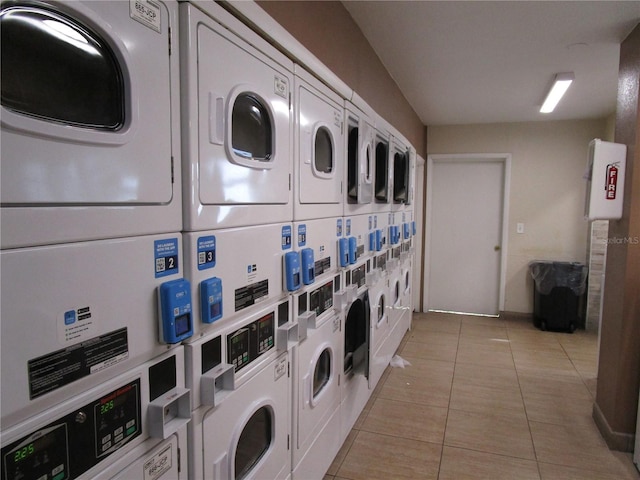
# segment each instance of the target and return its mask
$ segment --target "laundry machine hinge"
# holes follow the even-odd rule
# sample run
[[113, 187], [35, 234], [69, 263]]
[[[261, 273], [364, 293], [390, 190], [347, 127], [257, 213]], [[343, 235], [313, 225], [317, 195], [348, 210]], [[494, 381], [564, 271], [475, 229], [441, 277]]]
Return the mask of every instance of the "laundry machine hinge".
[[292, 180], [291, 175], [289, 172], [289, 191], [291, 191], [291, 182]]
[[169, 27], [168, 32], [168, 49], [169, 57], [172, 53], [171, 34], [171, 27]]
[[174, 181], [174, 158], [172, 155], [171, 160], [171, 182], [173, 185]]
[[180, 474], [181, 470], [181, 451], [179, 447], [177, 450], [177, 463], [178, 471]]
[[287, 365], [287, 373], [289, 379], [290, 377], [290, 362], [288, 362]]
[[287, 450], [290, 450], [290, 435], [287, 435]]

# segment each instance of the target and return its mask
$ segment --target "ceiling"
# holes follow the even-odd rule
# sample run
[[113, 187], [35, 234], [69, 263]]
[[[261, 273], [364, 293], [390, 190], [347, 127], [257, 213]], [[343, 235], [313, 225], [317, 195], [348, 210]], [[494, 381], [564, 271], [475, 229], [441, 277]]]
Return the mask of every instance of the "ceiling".
[[[640, 21], [640, 1], [342, 1], [345, 7], [358, 25], [388, 71], [425, 125], [441, 125], [602, 118], [615, 111], [618, 83], [619, 44]], [[574, 71], [575, 81], [554, 112], [549, 114], [539, 114], [539, 108], [555, 74]]]

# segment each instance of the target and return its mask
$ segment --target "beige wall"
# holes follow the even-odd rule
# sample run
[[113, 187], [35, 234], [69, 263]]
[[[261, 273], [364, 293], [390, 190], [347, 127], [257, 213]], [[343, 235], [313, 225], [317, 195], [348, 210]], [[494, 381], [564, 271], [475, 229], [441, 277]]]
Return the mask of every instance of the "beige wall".
[[596, 402], [594, 409], [594, 419], [611, 448], [628, 451], [632, 450], [635, 430], [640, 378], [640, 157], [638, 142], [640, 135], [640, 23], [621, 45], [618, 96], [615, 131], [615, 141], [627, 145], [626, 170], [623, 215], [621, 219], [609, 222], [609, 237], [610, 241], [607, 251], [607, 257]]
[[356, 91], [375, 111], [402, 133], [416, 149], [419, 154], [424, 155], [424, 127], [418, 116], [404, 97], [370, 45], [340, 1], [258, 1], [257, 4], [263, 9], [352, 89]]
[[[469, 153], [508, 153], [512, 155], [509, 207], [505, 311], [529, 313], [533, 310], [533, 284], [528, 272], [528, 264], [533, 260], [586, 261], [588, 224], [583, 218], [585, 190], [584, 174], [586, 167], [589, 141], [595, 138], [602, 138], [606, 132], [606, 121], [602, 120], [447, 126], [429, 127], [427, 134], [428, 154]], [[516, 223], [525, 223], [525, 234], [516, 234]]]

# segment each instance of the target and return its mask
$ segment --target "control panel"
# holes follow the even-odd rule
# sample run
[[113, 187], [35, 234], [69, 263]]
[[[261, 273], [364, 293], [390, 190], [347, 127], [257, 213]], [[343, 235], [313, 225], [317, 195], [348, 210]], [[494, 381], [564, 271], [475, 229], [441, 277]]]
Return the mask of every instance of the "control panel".
[[227, 336], [227, 363], [233, 365], [236, 372], [245, 367], [275, 346], [274, 340], [275, 330], [275, 314], [272, 312], [246, 325]]
[[140, 380], [137, 379], [104, 396], [41, 428], [2, 448], [2, 468], [3, 478], [7, 480], [34, 479], [69, 480], [76, 478], [122, 447], [141, 434], [142, 429], [141, 414]]

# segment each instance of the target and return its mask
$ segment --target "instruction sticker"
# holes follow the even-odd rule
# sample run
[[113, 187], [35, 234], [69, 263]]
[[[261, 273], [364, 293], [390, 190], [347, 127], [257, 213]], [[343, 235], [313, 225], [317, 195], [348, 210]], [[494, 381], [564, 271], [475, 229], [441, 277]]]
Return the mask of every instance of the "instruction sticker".
[[87, 305], [76, 308], [70, 309], [58, 314], [57, 323], [57, 330], [58, 340], [61, 345], [75, 344], [79, 342], [87, 339], [94, 335], [95, 327], [95, 321], [91, 307]]
[[282, 250], [287, 250], [291, 248], [292, 246], [292, 228], [289, 224], [288, 226], [283, 226], [282, 229]]
[[199, 237], [197, 243], [198, 270], [203, 270], [215, 267], [216, 263], [216, 241], [215, 236], [207, 236], [205, 237]]
[[287, 79], [278, 76], [274, 76], [274, 93], [280, 96], [285, 99], [289, 98], [288, 97], [288, 84]]
[[128, 337], [126, 327], [116, 331], [87, 340], [69, 347], [28, 361], [29, 393], [31, 400], [62, 387], [82, 378], [112, 366], [128, 358]]
[[306, 224], [302, 224], [298, 226], [298, 245], [299, 247], [306, 246]]
[[130, 17], [149, 28], [159, 33], [161, 32], [161, 14], [160, 7], [154, 2], [147, 0], [130, 0]]
[[349, 237], [350, 235], [351, 237], [351, 219], [346, 219], [346, 224], [345, 228], [346, 230], [345, 236]]
[[178, 250], [178, 238], [172, 238], [170, 239], [158, 240], [154, 241], [155, 271], [155, 277], [157, 278], [179, 273]]
[[342, 237], [342, 219], [338, 218], [336, 224], [336, 236], [338, 237]]

